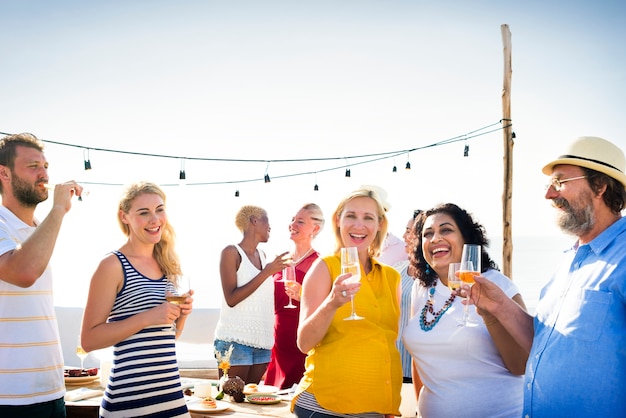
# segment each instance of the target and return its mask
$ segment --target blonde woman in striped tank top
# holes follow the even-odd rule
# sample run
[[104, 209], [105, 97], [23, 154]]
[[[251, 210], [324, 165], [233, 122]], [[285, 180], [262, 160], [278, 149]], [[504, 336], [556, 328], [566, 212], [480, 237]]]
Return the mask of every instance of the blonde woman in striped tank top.
[[[100, 417], [190, 417], [181, 387], [175, 349], [175, 340], [183, 331], [186, 320], [192, 309], [192, 289], [183, 304], [177, 305], [166, 302], [165, 291], [168, 281], [176, 281], [182, 272], [178, 256], [174, 250], [174, 230], [168, 222], [165, 193], [154, 183], [141, 182], [129, 186], [119, 203], [118, 218], [121, 229], [128, 238], [126, 243], [102, 260], [92, 278], [82, 325], [82, 346], [87, 351], [114, 346], [113, 366], [100, 408]], [[175, 321], [177, 330], [171, 329]]]

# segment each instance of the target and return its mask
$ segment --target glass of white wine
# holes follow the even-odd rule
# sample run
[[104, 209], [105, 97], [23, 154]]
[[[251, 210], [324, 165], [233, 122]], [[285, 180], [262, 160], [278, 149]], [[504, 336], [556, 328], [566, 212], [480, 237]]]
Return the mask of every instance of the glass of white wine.
[[[356, 247], [349, 247], [345, 248], [341, 248], [341, 274], [351, 273], [353, 275], [342, 283], [351, 284], [360, 282], [361, 276], [360, 263], [358, 255], [358, 251]], [[356, 314], [354, 303], [354, 295], [351, 294], [351, 315], [343, 319], [348, 320], [360, 320], [364, 318]]]
[[[291, 288], [295, 286], [296, 282], [296, 277], [295, 266], [289, 265], [283, 269], [282, 276], [285, 287]], [[292, 309], [298, 307], [293, 304], [292, 298], [289, 295], [289, 303], [283, 307]]]
[[460, 270], [461, 263], [449, 263], [449, 269], [447, 281], [448, 288], [452, 291], [458, 290], [462, 286], [462, 281], [458, 274], [459, 268]]
[[[177, 277], [175, 282], [168, 280], [165, 291], [165, 299], [170, 303], [178, 305], [183, 304], [189, 294], [190, 288], [190, 280], [188, 276], [182, 275]], [[172, 322], [172, 331], [176, 332], [176, 322]]]
[[76, 354], [79, 358], [81, 363], [81, 373], [84, 369], [84, 361], [88, 354], [82, 347], [81, 342], [81, 337], [79, 334], [77, 341], [76, 350]]

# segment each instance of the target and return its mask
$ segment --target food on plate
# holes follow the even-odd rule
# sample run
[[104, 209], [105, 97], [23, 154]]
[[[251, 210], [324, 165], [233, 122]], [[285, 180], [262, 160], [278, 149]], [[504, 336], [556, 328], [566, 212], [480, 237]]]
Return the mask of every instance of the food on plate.
[[246, 397], [249, 403], [258, 404], [275, 404], [281, 402], [281, 398], [277, 395], [267, 394], [253, 394]]
[[210, 396], [202, 399], [201, 404], [206, 407], [209, 408], [217, 408], [217, 404], [215, 399]]
[[248, 383], [250, 384], [246, 384], [244, 388], [244, 392], [253, 393], [258, 391], [258, 385], [253, 383]]
[[96, 376], [98, 373], [98, 368], [93, 368], [89, 369], [68, 369], [64, 371], [64, 377], [77, 377]]

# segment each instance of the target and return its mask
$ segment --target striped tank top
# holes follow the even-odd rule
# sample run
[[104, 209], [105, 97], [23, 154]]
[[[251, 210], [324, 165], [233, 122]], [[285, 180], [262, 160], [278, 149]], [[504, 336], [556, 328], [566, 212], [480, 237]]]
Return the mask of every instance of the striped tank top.
[[[175, 337], [170, 324], [155, 326], [150, 326], [114, 345], [113, 365], [100, 409], [100, 416], [105, 418], [112, 417], [189, 417], [182, 391], [175, 349]], [[145, 277], [135, 269], [121, 252], [113, 251], [123, 265], [124, 281], [123, 287], [116, 297], [108, 322], [121, 321], [131, 316], [150, 309], [165, 301], [165, 288], [167, 281], [166, 277], [156, 280]]]

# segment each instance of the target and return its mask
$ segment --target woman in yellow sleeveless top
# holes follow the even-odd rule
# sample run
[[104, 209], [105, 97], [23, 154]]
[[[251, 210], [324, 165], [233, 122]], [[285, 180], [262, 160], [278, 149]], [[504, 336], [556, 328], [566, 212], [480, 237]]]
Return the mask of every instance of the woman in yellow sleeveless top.
[[[300, 383], [292, 404], [292, 411], [299, 417], [345, 416], [355, 414], [361, 417], [377, 417], [399, 415], [400, 395], [402, 380], [401, 360], [395, 344], [397, 337], [400, 311], [399, 296], [400, 274], [391, 267], [380, 263], [376, 259], [387, 231], [388, 221], [379, 197], [374, 190], [361, 189], [353, 192], [343, 199], [332, 216], [332, 225], [336, 240], [335, 254], [323, 258], [311, 267], [304, 282], [301, 300], [300, 324], [298, 330], [298, 347], [307, 354], [305, 374]], [[341, 247], [357, 247], [361, 272], [361, 283], [349, 284], [343, 282], [352, 275], [341, 273], [340, 251]], [[344, 320], [350, 315], [352, 294], [356, 312], [363, 320]]]

